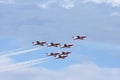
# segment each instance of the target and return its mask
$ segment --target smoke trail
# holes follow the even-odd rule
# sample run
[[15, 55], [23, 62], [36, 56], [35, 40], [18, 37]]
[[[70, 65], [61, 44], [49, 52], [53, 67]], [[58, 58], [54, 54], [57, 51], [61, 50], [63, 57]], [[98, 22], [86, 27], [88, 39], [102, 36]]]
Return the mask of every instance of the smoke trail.
[[17, 55], [24, 54], [29, 52], [36, 51], [42, 49], [41, 47], [39, 48], [30, 49], [26, 50], [20, 51], [7, 54], [1, 55], [1, 56], [5, 57]]
[[35, 64], [39, 64], [47, 61], [48, 58], [43, 58], [39, 59], [36, 59], [28, 61], [18, 63], [9, 65], [8, 66], [4, 66], [0, 67], [0, 72], [2, 72], [14, 70], [21, 68], [23, 68], [35, 65]]
[[10, 53], [15, 52], [22, 49], [23, 48], [19, 48], [17, 49], [6, 51], [4, 51], [0, 52], [0, 55], [2, 55]]

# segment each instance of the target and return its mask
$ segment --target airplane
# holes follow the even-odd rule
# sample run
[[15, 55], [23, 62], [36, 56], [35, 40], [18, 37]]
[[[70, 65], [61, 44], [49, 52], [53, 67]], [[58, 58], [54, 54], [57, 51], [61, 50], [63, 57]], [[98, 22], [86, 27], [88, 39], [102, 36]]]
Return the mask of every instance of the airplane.
[[57, 55], [59, 56], [54, 59], [64, 59], [68, 56], [66, 55]]
[[66, 56], [72, 52], [64, 52], [64, 51], [59, 55], [66, 55]]
[[72, 36], [73, 40], [78, 40], [78, 39], [82, 40], [88, 36], [75, 36], [77, 37], [73, 37]]
[[37, 42], [32, 42], [33, 45], [38, 45], [43, 46], [47, 43], [45, 42], [35, 41]]
[[65, 44], [60, 48], [69, 48], [74, 45], [72, 44]]
[[50, 54], [46, 53], [47, 56], [54, 56], [55, 57], [61, 53], [54, 52], [56, 53], [51, 52], [53, 53], [48, 53]]
[[51, 42], [50, 44], [46, 44], [49, 46], [46, 47], [51, 47], [52, 46], [56, 47], [60, 46], [60, 43], [55, 43]]
[[54, 56], [56, 60], [57, 59], [62, 58], [63, 59], [67, 57], [69, 53], [70, 54], [72, 52], [64, 52], [64, 51], [60, 53], [56, 52], [52, 53], [54, 52], [50, 53], [46, 53], [47, 56]]

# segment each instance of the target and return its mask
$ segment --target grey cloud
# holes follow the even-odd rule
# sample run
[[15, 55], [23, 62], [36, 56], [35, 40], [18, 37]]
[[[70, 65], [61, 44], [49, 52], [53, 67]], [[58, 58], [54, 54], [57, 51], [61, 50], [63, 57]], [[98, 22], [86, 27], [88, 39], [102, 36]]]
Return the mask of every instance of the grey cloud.
[[118, 16], [119, 17], [120, 16], [120, 12], [113, 12], [109, 15], [112, 16]]
[[76, 0], [52, 0], [50, 1], [48, 0], [44, 3], [42, 3], [38, 4], [39, 7], [44, 8], [48, 8], [54, 6], [55, 7], [54, 5], [56, 5], [56, 7], [63, 7], [61, 8], [69, 9], [74, 8], [75, 3], [76, 5]]
[[14, 4], [15, 2], [15, 0], [0, 0], [0, 4]]
[[108, 4], [112, 5], [112, 7], [120, 7], [120, 0], [82, 0], [86, 3], [92, 3], [90, 2], [98, 4], [105, 4], [103, 3]]
[[3, 74], [5, 75], [3, 76], [0, 75], [0, 79], [9, 80], [7, 79], [17, 80], [15, 79], [20, 80], [22, 80], [20, 79], [25, 80], [27, 79], [32, 80], [57, 80], [55, 79], [60, 80], [79, 80], [77, 79], [84, 80], [97, 80], [95, 79], [100, 80], [119, 80], [120, 78], [120, 69], [118, 68], [101, 68], [96, 65], [97, 64], [91, 63], [86, 63], [82, 64], [75, 64], [68, 67], [64, 69], [55, 71], [43, 68], [28, 68], [17, 70], [16, 71], [0, 73], [0, 74], [4, 75]]
[[1, 55], [0, 59], [1, 57], [0, 65], [1, 67], [4, 66], [11, 64], [13, 62], [10, 58], [6, 57], [2, 57]]

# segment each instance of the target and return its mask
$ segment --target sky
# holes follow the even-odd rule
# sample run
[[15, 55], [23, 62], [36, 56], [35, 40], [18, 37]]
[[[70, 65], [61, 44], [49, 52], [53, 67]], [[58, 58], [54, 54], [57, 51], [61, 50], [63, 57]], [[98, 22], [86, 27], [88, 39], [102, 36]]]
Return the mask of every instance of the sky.
[[[120, 36], [119, 38], [120, 30], [119, 28], [120, 24], [120, 0], [0, 0], [0, 58], [0, 80], [39, 80], [120, 80]], [[68, 43], [72, 43], [74, 46], [68, 49], [63, 49], [54, 47], [40, 46], [32, 46], [32, 42], [38, 41], [46, 41], [47, 43], [54, 42], [60, 42], [61, 44]], [[59, 52], [63, 51], [71, 51], [72, 53], [65, 59], [54, 59], [54, 57], [47, 57], [44, 53]], [[88, 37], [83, 40], [73, 40], [72, 37], [78, 35], [85, 35]]]

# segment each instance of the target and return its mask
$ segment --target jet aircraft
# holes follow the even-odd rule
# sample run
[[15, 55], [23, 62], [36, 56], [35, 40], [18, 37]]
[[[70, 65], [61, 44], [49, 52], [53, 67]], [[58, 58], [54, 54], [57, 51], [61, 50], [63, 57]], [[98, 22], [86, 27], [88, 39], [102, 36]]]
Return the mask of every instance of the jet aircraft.
[[55, 43], [51, 42], [50, 44], [47, 44], [47, 47], [51, 47], [52, 46], [56, 47], [60, 46], [60, 43]]
[[63, 52], [65, 51], [61, 52], [60, 56], [61, 55], [67, 55], [71, 53], [72, 52]]
[[61, 46], [61, 48], [69, 48], [74, 45], [72, 44], [63, 44], [65, 45]]
[[66, 55], [57, 55], [59, 56], [54, 59], [64, 59], [68, 56]]
[[71, 38], [73, 38], [73, 40], [79, 40], [77, 39], [82, 40], [88, 36], [76, 36]]
[[56, 52], [52, 53], [54, 52], [50, 53], [46, 53], [47, 56], [54, 56], [56, 58], [54, 59], [58, 59], [62, 58], [63, 59], [67, 57], [69, 53], [70, 54], [72, 52], [64, 52], [64, 51], [60, 53]]
[[36, 46], [37, 45], [43, 46], [47, 43], [43, 41], [44, 42], [37, 41], [36, 42], [32, 42], [32, 44]]
[[53, 52], [55, 53], [51, 52], [53, 53], [46, 53], [47, 56], [54, 56], [55, 57], [61, 53]]

